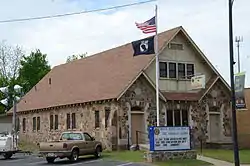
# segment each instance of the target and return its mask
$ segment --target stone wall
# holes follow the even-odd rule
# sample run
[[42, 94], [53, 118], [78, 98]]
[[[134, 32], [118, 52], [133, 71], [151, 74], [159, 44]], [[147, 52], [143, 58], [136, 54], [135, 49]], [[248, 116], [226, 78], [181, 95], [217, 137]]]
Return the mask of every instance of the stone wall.
[[[98, 140], [102, 141], [106, 148], [111, 148], [112, 144], [112, 135], [114, 135], [112, 128], [110, 128], [114, 112], [118, 110], [117, 102], [108, 102], [110, 103], [96, 104], [91, 104], [71, 107], [67, 107], [51, 110], [39, 112], [34, 112], [26, 114], [19, 114], [20, 122], [20, 141], [25, 140], [24, 141], [28, 140], [34, 143], [45, 141], [58, 140], [60, 135], [62, 131], [79, 130], [84, 131], [89, 133], [93, 136]], [[66, 119], [67, 113], [76, 113], [76, 129], [67, 129], [66, 123]], [[58, 115], [59, 123], [58, 130], [50, 130], [50, 115]], [[40, 126], [40, 131], [33, 131], [33, 117], [40, 117], [41, 121]], [[100, 110], [100, 128], [95, 128], [95, 110]], [[104, 111], [106, 107], [111, 109], [110, 115], [108, 121], [108, 126], [109, 127], [105, 128], [105, 111]], [[23, 132], [23, 128], [22, 121], [23, 118], [26, 118], [26, 130], [27, 131]]]
[[209, 113], [213, 112], [214, 113], [218, 112], [220, 114], [221, 120], [222, 135], [221, 136], [221, 142], [225, 141], [227, 143], [226, 139], [231, 137], [231, 117], [230, 100], [230, 96], [229, 92], [226, 88], [225, 85], [223, 85], [221, 81], [217, 81], [209, 91], [202, 99], [200, 102], [192, 102], [190, 105], [190, 110], [192, 122], [192, 137], [195, 143], [195, 145], [200, 145], [200, 140], [204, 143], [208, 142], [209, 134], [208, 130], [209, 122]]
[[194, 150], [188, 150], [184, 151], [161, 151], [145, 152], [145, 157], [146, 161], [151, 163], [154, 162], [164, 161], [173, 160], [180, 159], [178, 160], [187, 159], [196, 159], [197, 157], [197, 152]]
[[[156, 116], [156, 94], [155, 90], [149, 83], [145, 78], [144, 76], [140, 76], [135, 82], [126, 92], [120, 99], [119, 101], [120, 105], [120, 109], [119, 115], [120, 113], [119, 121], [121, 129], [120, 135], [120, 139], [127, 139], [127, 137], [129, 129], [129, 114], [128, 116], [129, 110], [133, 107], [138, 107], [142, 108], [143, 111], [145, 111], [146, 119], [146, 124], [147, 126], [152, 125], [156, 125], [157, 121]], [[161, 99], [160, 102], [160, 124], [163, 125], [165, 124], [165, 116], [164, 103]]]

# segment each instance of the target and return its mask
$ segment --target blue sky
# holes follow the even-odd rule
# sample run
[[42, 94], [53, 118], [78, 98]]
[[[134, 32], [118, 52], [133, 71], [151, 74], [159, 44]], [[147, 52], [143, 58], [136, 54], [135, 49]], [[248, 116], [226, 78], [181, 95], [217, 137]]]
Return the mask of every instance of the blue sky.
[[[92, 13], [85, 14], [53, 19], [14, 23], [0, 24], [0, 40], [5, 40], [10, 44], [18, 44], [28, 53], [32, 50], [39, 48], [43, 52], [48, 54], [49, 63], [53, 66], [65, 63], [67, 56], [74, 54], [88, 52], [89, 55], [124, 44], [145, 36], [135, 27], [134, 22], [140, 22], [150, 18], [154, 15], [154, 4], [158, 3], [159, 7], [159, 32], [178, 26], [182, 25], [192, 38], [228, 82], [229, 80], [228, 23], [228, 0], [157, 0], [159, 1], [146, 4], [104, 12]], [[20, 1], [12, 0], [0, 1], [0, 20], [27, 17], [31, 17], [65, 13], [66, 12], [74, 12], [125, 4], [130, 3], [138, 2], [138, 0], [35, 0], [24, 0]], [[241, 53], [241, 61], [242, 71], [250, 72], [250, 53], [248, 49], [250, 46], [250, 26], [249, 18], [250, 12], [249, 8], [250, 4], [250, 0], [235, 0], [233, 9], [234, 21], [234, 36], [239, 35], [244, 37], [244, 41], [241, 45], [240, 51]], [[247, 74], [247, 86], [250, 86], [250, 78]]]

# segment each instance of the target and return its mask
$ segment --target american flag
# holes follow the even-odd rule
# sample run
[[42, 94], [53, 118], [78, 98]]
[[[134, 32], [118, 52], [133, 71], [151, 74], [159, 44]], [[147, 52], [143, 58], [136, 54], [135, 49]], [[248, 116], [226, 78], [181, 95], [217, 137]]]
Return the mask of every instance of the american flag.
[[156, 32], [156, 26], [155, 15], [154, 17], [149, 20], [148, 20], [143, 23], [135, 23], [137, 27], [137, 28], [141, 29], [143, 33], [148, 34], [146, 33], [151, 33]]

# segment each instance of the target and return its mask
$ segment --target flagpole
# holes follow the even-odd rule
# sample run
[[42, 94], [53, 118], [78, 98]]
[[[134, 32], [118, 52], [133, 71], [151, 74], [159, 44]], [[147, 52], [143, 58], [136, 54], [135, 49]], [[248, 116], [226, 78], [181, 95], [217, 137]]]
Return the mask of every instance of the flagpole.
[[156, 4], [155, 11], [155, 20], [156, 28], [155, 43], [155, 48], [156, 64], [156, 103], [157, 119], [157, 126], [160, 126], [159, 117], [159, 65], [158, 50], [158, 24], [157, 19], [158, 21], [158, 13], [157, 15], [158, 8]]

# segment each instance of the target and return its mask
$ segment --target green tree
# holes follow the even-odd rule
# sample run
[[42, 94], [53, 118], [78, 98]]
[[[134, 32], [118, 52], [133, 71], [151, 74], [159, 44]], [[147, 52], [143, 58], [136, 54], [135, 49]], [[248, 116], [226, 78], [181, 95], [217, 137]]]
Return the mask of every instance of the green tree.
[[48, 63], [47, 59], [47, 55], [42, 53], [41, 52], [38, 48], [35, 52], [30, 52], [32, 53], [28, 56], [23, 56], [21, 60], [21, 66], [19, 72], [19, 80], [21, 83], [22, 88], [23, 86], [24, 92], [25, 93], [26, 93], [42, 79], [51, 69], [50, 65]]
[[4, 113], [4, 110], [8, 110], [12, 107], [12, 103], [13, 99], [11, 97], [13, 92], [12, 88], [14, 85], [15, 84], [19, 84], [17, 80], [18, 76], [19, 66], [20, 68], [20, 62], [21, 58], [24, 54], [23, 50], [18, 46], [14, 46], [10, 45], [5, 41], [1, 41], [0, 44], [0, 87], [4, 87], [6, 86], [10, 87], [9, 92], [7, 95], [5, 95], [0, 92], [0, 100], [2, 100], [6, 98], [6, 97], [10, 97], [8, 101], [8, 106], [4, 106], [1, 102], [0, 107], [0, 113]]
[[85, 53], [76, 55], [68, 56], [66, 62], [66, 63], [79, 59], [85, 58], [87, 56], [87, 52]]

